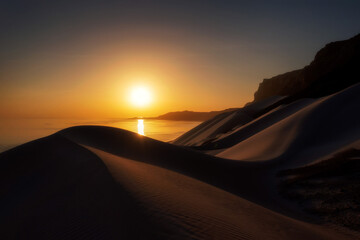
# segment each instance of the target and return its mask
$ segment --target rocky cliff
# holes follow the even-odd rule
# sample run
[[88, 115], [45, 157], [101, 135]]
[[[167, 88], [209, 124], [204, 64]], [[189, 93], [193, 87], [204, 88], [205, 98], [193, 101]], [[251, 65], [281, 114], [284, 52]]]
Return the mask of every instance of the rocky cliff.
[[360, 33], [352, 38], [342, 41], [333, 42], [328, 44], [317, 53], [313, 61], [302, 69], [297, 70], [276, 76], [269, 79], [264, 79], [257, 90], [254, 95], [254, 101], [258, 101], [275, 95], [307, 97], [319, 97], [331, 94], [335, 92], [339, 91], [360, 81]]

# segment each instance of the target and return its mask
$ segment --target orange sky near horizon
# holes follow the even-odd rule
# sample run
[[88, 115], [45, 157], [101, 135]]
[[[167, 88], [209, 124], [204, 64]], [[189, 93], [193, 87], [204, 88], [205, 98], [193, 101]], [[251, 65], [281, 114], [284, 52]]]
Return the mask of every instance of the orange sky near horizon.
[[[96, 48], [89, 46], [85, 55], [73, 56], [57, 56], [42, 54], [11, 63], [6, 77], [14, 80], [8, 82], [7, 86], [1, 89], [0, 117], [5, 118], [19, 117], [30, 118], [72, 118], [122, 118], [140, 116], [156, 116], [167, 112], [184, 110], [203, 111], [219, 110], [232, 107], [240, 107], [252, 100], [254, 91], [257, 84], [245, 84], [239, 80], [237, 85], [235, 80], [240, 76], [232, 76], [223, 69], [210, 65], [192, 50], [190, 46], [177, 49], [173, 47], [149, 42], [134, 42], [123, 46], [110, 46], [106, 44], [106, 48]], [[133, 86], [145, 86], [151, 91], [152, 103], [145, 107], [137, 107], [129, 102], [129, 95]], [[199, 63], [204, 64], [199, 68]]]

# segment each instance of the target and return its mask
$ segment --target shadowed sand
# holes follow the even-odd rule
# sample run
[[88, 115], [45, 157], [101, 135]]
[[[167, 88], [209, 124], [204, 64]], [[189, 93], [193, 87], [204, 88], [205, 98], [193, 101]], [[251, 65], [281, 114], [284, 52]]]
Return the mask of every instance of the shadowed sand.
[[[217, 158], [151, 139], [123, 130], [105, 127], [84, 126], [67, 129], [48, 137], [31, 142], [1, 154], [1, 205], [2, 235], [9, 239], [144, 239], [332, 239], [347, 238], [347, 236], [323, 226], [293, 219], [246, 200], [242, 196], [255, 199], [275, 208], [276, 202], [270, 203], [265, 192], [260, 187], [266, 179], [256, 173], [257, 164]], [[250, 184], [252, 171], [256, 175], [258, 183]]]

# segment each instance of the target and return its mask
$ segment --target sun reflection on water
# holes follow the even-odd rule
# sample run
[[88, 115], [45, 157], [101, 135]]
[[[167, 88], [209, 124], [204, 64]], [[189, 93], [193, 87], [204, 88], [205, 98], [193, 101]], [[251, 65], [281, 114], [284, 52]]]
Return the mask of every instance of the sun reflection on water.
[[138, 119], [138, 121], [137, 130], [138, 134], [145, 136], [144, 129], [144, 120], [142, 119]]

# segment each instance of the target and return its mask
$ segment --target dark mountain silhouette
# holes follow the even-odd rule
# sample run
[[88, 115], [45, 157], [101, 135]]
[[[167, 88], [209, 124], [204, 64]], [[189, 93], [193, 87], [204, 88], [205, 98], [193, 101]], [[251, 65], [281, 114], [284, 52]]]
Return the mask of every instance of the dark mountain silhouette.
[[254, 101], [258, 101], [275, 95], [290, 96], [290, 99], [284, 100], [288, 102], [305, 97], [322, 97], [339, 91], [360, 81], [360, 74], [359, 70], [360, 62], [360, 34], [359, 34], [349, 39], [342, 41], [332, 42], [328, 44], [317, 53], [313, 61], [307, 66], [302, 69], [297, 70], [286, 73], [267, 79], [263, 80], [254, 96]]
[[155, 119], [165, 120], [184, 121], [204, 121], [222, 113], [229, 112], [237, 110], [237, 108], [230, 108], [224, 110], [218, 111], [204, 112], [184, 111], [170, 112], [159, 116], [154, 118]]

